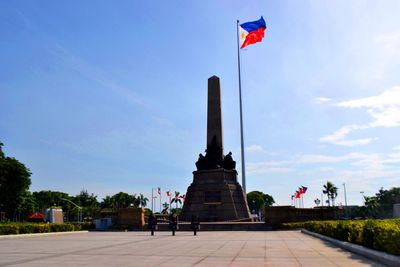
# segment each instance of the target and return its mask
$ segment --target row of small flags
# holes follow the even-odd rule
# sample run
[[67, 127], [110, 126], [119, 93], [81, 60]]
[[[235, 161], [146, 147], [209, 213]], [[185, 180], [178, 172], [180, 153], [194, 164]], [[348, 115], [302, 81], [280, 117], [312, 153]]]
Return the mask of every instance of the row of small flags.
[[[186, 195], [185, 194], [180, 196], [179, 197], [179, 192], [175, 192], [175, 196], [171, 199], [174, 199], [175, 201], [179, 199], [180, 197], [184, 202], [186, 198]], [[160, 195], [161, 198], [162, 191], [161, 193], [161, 189], [159, 186], [157, 189], [157, 194]], [[170, 191], [166, 191], [166, 196], [171, 198], [171, 193]]]
[[299, 187], [297, 191], [294, 193], [295, 194], [291, 196], [292, 200], [294, 199], [292, 198], [301, 198], [302, 195], [305, 194], [308, 188], [304, 186], [300, 186], [302, 187]]

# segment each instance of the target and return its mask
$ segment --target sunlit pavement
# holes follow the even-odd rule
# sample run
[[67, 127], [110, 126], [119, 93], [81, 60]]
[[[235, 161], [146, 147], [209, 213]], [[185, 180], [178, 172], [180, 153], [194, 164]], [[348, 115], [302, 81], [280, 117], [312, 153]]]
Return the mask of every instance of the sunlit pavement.
[[54, 236], [43, 236], [20, 238], [8, 240], [0, 240], [0, 266], [142, 266], [280, 266], [284, 267], [297, 266], [313, 266], [318, 267], [341, 266], [383, 266], [365, 258], [338, 248], [326, 242], [295, 231], [283, 231], [253, 232], [237, 231], [231, 232], [226, 231], [222, 232], [198, 232], [198, 236], [193, 236], [193, 232], [177, 232], [175, 237], [169, 232], [157, 232], [152, 237], [149, 232], [93, 232]]

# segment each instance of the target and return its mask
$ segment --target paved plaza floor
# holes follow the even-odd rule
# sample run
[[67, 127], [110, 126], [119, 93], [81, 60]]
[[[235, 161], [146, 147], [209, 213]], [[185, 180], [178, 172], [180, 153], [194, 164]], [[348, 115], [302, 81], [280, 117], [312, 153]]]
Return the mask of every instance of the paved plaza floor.
[[319, 239], [303, 234], [298, 231], [282, 231], [254, 232], [239, 231], [227, 232], [199, 232], [196, 237], [190, 232], [177, 232], [175, 237], [169, 232], [156, 232], [154, 237], [147, 232], [94, 232], [52, 236], [42, 236], [0, 240], [0, 266], [33, 266], [37, 267], [50, 266], [206, 266], [280, 266], [284, 267], [301, 266], [327, 267], [334, 266], [383, 266], [361, 256], [345, 251]]

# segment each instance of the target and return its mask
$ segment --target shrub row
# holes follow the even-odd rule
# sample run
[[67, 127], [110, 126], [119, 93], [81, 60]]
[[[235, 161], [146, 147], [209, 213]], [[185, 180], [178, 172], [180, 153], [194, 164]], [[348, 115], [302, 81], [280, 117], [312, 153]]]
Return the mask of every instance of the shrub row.
[[0, 235], [20, 234], [39, 233], [58, 232], [73, 231], [88, 230], [94, 228], [94, 224], [90, 222], [84, 222], [80, 223], [47, 223], [49, 224], [43, 223], [0, 223]]
[[385, 220], [374, 220], [352, 221], [314, 221], [290, 223], [283, 223], [282, 226], [285, 229], [297, 229], [301, 228], [337, 239], [361, 245], [370, 248], [396, 255], [400, 255], [400, 219], [389, 219]]

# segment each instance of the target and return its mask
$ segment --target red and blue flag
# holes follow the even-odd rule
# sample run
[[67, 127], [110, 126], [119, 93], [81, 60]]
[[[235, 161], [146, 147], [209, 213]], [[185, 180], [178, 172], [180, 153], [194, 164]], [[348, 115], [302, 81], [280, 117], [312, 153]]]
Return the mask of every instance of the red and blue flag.
[[243, 48], [249, 45], [259, 42], [261, 42], [264, 37], [264, 32], [266, 28], [266, 24], [262, 16], [259, 20], [250, 22], [247, 22], [240, 25], [240, 34], [241, 44], [240, 48]]

